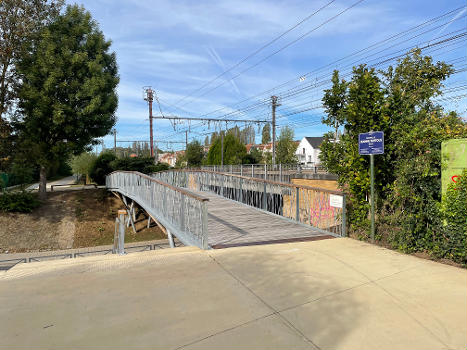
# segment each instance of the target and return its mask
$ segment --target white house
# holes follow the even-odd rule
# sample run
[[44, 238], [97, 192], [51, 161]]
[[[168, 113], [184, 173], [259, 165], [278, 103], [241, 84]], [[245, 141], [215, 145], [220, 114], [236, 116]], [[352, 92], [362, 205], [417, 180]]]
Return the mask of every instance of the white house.
[[319, 158], [320, 150], [320, 146], [323, 141], [323, 137], [303, 137], [298, 146], [296, 151], [296, 155], [298, 160], [301, 165], [305, 167], [310, 166], [317, 166], [320, 162]]

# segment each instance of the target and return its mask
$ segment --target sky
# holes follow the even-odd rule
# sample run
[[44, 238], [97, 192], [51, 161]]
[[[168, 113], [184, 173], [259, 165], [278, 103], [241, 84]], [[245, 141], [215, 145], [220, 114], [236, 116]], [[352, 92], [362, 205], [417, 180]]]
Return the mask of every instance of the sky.
[[[466, 106], [465, 65], [466, 37], [451, 38], [466, 31], [466, 19], [465, 0], [378, 0], [310, 0], [306, 1], [226, 0], [209, 1], [169, 0], [82, 0], [77, 3], [84, 6], [98, 23], [106, 38], [112, 41], [111, 49], [116, 52], [120, 78], [116, 129], [118, 140], [149, 140], [148, 104], [143, 99], [143, 86], [152, 86], [160, 102], [160, 109], [155, 100], [154, 115], [173, 115], [186, 118], [206, 116], [225, 119], [271, 120], [270, 95], [278, 95], [280, 105], [277, 109], [278, 135], [281, 127], [288, 125], [294, 129], [297, 140], [305, 136], [320, 136], [330, 129], [320, 123], [323, 112], [320, 101], [334, 68], [343, 74], [357, 64], [379, 64], [378, 68], [383, 68], [396, 61], [383, 62], [388, 58], [396, 56], [417, 45], [438, 44], [425, 50], [437, 59], [450, 61], [461, 71], [452, 76], [447, 83], [446, 98], [439, 103], [465, 114]], [[206, 135], [221, 128], [234, 127], [234, 123], [214, 123], [186, 122], [173, 125], [167, 120], [155, 120], [154, 135], [159, 148], [171, 150], [184, 149], [185, 131], [188, 131], [188, 139], [204, 141]], [[437, 21], [378, 45], [374, 44], [455, 9]], [[113, 147], [113, 136], [104, 137], [105, 147]], [[260, 142], [260, 124], [252, 123], [258, 133], [256, 141]], [[370, 46], [375, 45], [355, 56], [344, 57]], [[249, 124], [237, 123], [241, 128]], [[439, 41], [450, 38], [445, 44]], [[301, 21], [297, 27], [286, 32]]]

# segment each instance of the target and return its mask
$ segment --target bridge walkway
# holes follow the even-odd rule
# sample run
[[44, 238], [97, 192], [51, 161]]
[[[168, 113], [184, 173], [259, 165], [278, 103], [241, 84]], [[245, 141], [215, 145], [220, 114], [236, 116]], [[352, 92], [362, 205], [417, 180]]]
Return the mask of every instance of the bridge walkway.
[[333, 238], [334, 237], [310, 226], [300, 224], [292, 220], [251, 207], [232, 200], [226, 199], [210, 192], [206, 192], [190, 190], [190, 192], [209, 198], [208, 207], [208, 243], [211, 248], [225, 248], [235, 246], [249, 245], [271, 243], [280, 243], [296, 241], [318, 240], [322, 239]]

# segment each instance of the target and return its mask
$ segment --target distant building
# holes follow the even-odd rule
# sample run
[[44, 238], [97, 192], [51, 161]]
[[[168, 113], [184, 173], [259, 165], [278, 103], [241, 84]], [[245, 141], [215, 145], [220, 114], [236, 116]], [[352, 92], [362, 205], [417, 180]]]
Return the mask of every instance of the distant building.
[[303, 137], [298, 146], [296, 151], [296, 155], [298, 160], [301, 165], [305, 167], [310, 166], [315, 166], [320, 163], [319, 156], [320, 152], [320, 147], [323, 141], [323, 137]]
[[[249, 144], [245, 145], [248, 155], [250, 153], [252, 148], [255, 148], [263, 153], [272, 153], [272, 142], [265, 144]], [[277, 143], [276, 144], [277, 146]]]
[[158, 157], [158, 161], [160, 162], [169, 164], [169, 166], [174, 167], [178, 156], [183, 156], [185, 153], [185, 151], [175, 151], [177, 152], [163, 153], [159, 154]]

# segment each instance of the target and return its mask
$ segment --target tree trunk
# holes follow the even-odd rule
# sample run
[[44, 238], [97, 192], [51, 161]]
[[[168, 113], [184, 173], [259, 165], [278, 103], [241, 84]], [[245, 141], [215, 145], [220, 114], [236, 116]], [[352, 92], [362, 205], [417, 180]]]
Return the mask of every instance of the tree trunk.
[[40, 166], [40, 172], [39, 191], [39, 199], [42, 200], [46, 200], [47, 196], [46, 191], [46, 181], [47, 183], [46, 174], [46, 169], [44, 166]]

